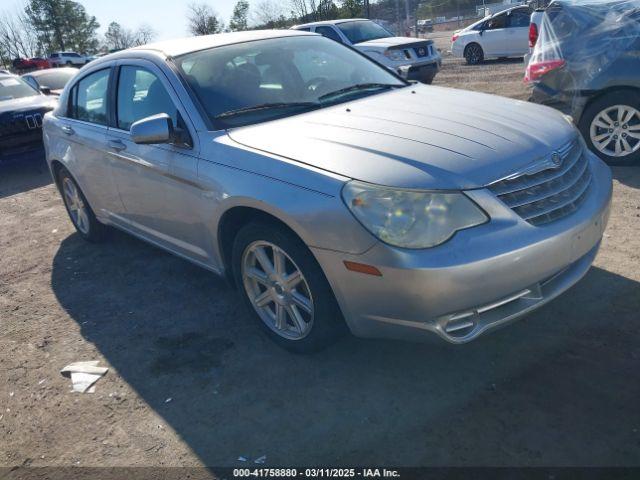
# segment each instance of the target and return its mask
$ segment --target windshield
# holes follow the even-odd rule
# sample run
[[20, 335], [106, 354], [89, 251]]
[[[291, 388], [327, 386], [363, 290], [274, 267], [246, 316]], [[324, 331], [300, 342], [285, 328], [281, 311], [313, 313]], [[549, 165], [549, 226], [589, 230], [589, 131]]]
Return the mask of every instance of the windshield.
[[0, 77], [0, 101], [3, 101], [32, 96], [40, 94], [37, 91], [21, 79], [16, 77]]
[[393, 35], [380, 25], [372, 21], [366, 20], [356, 21], [340, 23], [337, 26], [349, 40], [353, 44], [355, 44], [376, 39], [392, 37]]
[[309, 36], [305, 35], [248, 42], [209, 49], [180, 56], [174, 60], [217, 129], [251, 124], [298, 113], [390, 89], [405, 86], [404, 82], [385, 69], [343, 45], [320, 36]]
[[63, 89], [70, 79], [74, 77], [77, 70], [71, 71], [55, 71], [44, 73], [45, 74], [34, 75], [34, 77], [38, 83], [42, 87], [47, 87], [53, 90], [59, 90]]

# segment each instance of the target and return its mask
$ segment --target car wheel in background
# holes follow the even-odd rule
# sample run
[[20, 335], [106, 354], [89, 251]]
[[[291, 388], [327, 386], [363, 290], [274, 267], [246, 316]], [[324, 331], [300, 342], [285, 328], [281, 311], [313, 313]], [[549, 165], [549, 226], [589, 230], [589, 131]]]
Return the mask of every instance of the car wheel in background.
[[62, 166], [57, 174], [58, 184], [66, 209], [73, 224], [80, 236], [87, 241], [94, 242], [100, 241], [104, 235], [106, 227], [98, 221], [90, 206], [80, 188], [67, 170]]
[[579, 128], [589, 148], [608, 164], [615, 165], [630, 165], [640, 162], [640, 93], [628, 90], [612, 92], [596, 99], [587, 106], [580, 119]]
[[476, 65], [482, 63], [484, 59], [484, 53], [482, 48], [479, 44], [475, 43], [471, 43], [465, 47], [464, 53], [464, 57], [468, 65]]
[[238, 232], [233, 245], [232, 266], [236, 284], [247, 305], [254, 313], [260, 324], [274, 342], [295, 353], [308, 353], [320, 350], [332, 343], [346, 329], [341, 314], [331, 288], [315, 258], [303, 242], [284, 227], [264, 221], [259, 221], [245, 226]]

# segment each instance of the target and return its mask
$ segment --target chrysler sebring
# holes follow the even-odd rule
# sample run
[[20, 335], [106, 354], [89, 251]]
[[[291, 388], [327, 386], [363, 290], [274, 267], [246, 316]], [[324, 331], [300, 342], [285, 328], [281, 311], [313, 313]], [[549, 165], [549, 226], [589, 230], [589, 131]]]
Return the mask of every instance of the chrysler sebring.
[[106, 226], [117, 227], [228, 278], [267, 334], [284, 347], [298, 352], [320, 349], [348, 329], [357, 336], [420, 339], [436, 336], [453, 343], [463, 343], [536, 309], [568, 289], [586, 273], [597, 252], [608, 217], [612, 186], [609, 168], [588, 150], [568, 118], [549, 108], [495, 96], [409, 83], [355, 50], [316, 34], [297, 31], [257, 31], [197, 37], [149, 45], [108, 55], [85, 66], [66, 87], [56, 110], [45, 117], [44, 134], [48, 164], [78, 235], [92, 242], [101, 238]]

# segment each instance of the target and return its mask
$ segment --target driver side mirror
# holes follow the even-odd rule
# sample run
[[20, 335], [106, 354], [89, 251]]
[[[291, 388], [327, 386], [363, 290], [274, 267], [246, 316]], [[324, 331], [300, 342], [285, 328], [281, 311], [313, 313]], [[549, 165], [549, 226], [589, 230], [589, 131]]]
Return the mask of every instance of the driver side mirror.
[[175, 135], [172, 118], [165, 113], [161, 113], [144, 118], [133, 123], [130, 128], [130, 133], [132, 141], [137, 144], [158, 144], [173, 143], [175, 140]]
[[46, 86], [40, 86], [39, 89], [42, 94], [46, 95], [50, 95], [51, 93], [51, 88]]

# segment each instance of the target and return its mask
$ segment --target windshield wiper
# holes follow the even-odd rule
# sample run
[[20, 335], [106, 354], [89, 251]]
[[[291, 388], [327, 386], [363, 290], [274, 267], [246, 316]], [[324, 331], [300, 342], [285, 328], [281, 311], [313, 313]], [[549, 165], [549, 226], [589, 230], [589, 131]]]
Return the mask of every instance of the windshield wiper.
[[214, 117], [217, 119], [221, 119], [258, 111], [267, 110], [272, 110], [294, 108], [306, 108], [319, 106], [319, 104], [315, 102], [281, 102], [279, 103], [268, 103], [251, 106], [224, 112]]
[[388, 84], [380, 83], [362, 83], [343, 88], [332, 92], [327, 93], [319, 97], [318, 100], [321, 101], [340, 96], [346, 94], [365, 90], [378, 89], [388, 89], [399, 88], [405, 85]]

